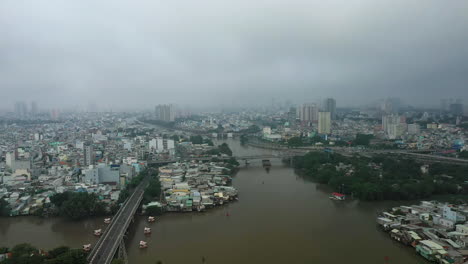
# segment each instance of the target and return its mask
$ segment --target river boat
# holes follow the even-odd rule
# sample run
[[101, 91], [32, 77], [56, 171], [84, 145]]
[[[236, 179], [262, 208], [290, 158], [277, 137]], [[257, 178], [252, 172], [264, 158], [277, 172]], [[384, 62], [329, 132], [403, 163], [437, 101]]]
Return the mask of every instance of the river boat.
[[102, 230], [100, 229], [96, 229], [98, 230], [94, 230], [94, 235], [97, 236], [101, 236], [102, 234]]
[[144, 249], [142, 248], [147, 248], [148, 246], [147, 247], [147, 242], [143, 241], [140, 241], [139, 246], [139, 248]]
[[105, 224], [109, 224], [111, 222], [111, 218], [105, 218], [104, 221]]
[[262, 160], [262, 163], [263, 167], [267, 168], [271, 167], [271, 163], [270, 160], [265, 159], [267, 160]]
[[83, 245], [83, 251], [88, 252], [91, 250], [91, 244], [85, 244], [87, 245]]
[[149, 216], [147, 220], [149, 223], [155, 222], [156, 221], [155, 217], [151, 216]]
[[145, 227], [144, 230], [144, 234], [151, 234], [151, 228], [147, 227]]
[[343, 194], [335, 192], [333, 192], [329, 198], [333, 200], [340, 201], [344, 201], [346, 196]]

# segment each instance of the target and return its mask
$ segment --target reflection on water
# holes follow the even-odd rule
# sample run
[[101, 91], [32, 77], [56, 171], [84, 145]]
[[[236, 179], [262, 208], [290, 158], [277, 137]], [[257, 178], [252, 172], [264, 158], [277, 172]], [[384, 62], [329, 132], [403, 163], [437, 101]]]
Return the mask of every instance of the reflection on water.
[[[130, 263], [155, 263], [159, 260], [166, 264], [207, 263], [211, 264], [266, 263], [276, 264], [293, 263], [349, 263], [364, 264], [385, 263], [384, 256], [390, 256], [390, 263], [424, 263], [422, 258], [416, 255], [415, 251], [389, 240], [388, 235], [375, 228], [375, 212], [400, 204], [396, 202], [366, 203], [355, 201], [335, 202], [328, 198], [330, 191], [326, 186], [316, 184], [298, 176], [292, 169], [282, 164], [280, 160], [273, 160], [271, 169], [268, 174], [263, 167], [261, 161], [253, 161], [246, 166], [242, 164], [232, 184], [239, 190], [239, 201], [201, 213], [176, 213], [166, 214], [150, 225], [144, 217], [136, 217], [126, 237], [126, 242]], [[103, 227], [102, 219], [94, 219], [78, 222], [73, 222], [56, 219], [40, 219], [33, 217], [0, 218], [0, 227], [1, 241], [9, 245], [27, 241], [44, 248], [49, 248], [64, 244], [75, 246], [95, 241], [92, 230]], [[227, 141], [235, 154], [245, 155], [268, 154], [272, 151], [241, 146], [234, 140]], [[148, 241], [149, 248], [141, 250], [137, 247], [140, 240]], [[152, 234], [146, 237], [142, 230], [147, 226], [152, 228]]]

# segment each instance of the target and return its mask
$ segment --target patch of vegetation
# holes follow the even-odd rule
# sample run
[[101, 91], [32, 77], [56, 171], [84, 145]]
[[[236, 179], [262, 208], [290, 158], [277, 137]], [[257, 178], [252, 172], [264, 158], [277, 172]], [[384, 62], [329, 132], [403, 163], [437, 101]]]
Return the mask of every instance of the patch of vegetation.
[[58, 209], [58, 215], [67, 217], [72, 219], [77, 220], [92, 216], [106, 215], [106, 207], [104, 203], [99, 201], [97, 195], [81, 192], [66, 192], [64, 193], [58, 193], [50, 197], [51, 201]]
[[11, 209], [9, 203], [3, 199], [0, 199], [0, 216], [9, 216], [10, 214]]
[[[464, 181], [468, 181], [468, 166], [458, 166], [435, 163], [430, 166], [429, 173], [423, 174], [420, 169], [422, 164], [410, 159], [401, 159], [385, 156], [376, 156], [371, 158], [359, 157], [347, 157], [337, 154], [311, 152], [302, 157], [295, 157], [293, 161], [294, 167], [302, 172], [305, 177], [309, 177], [320, 183], [326, 184], [337, 190], [353, 196], [362, 200], [408, 200], [426, 198], [435, 195], [450, 194], [468, 194], [468, 184]], [[349, 166], [344, 169], [336, 170], [340, 164]]]
[[52, 250], [47, 253], [41, 251], [29, 244], [25, 243], [14, 246], [9, 252], [7, 248], [3, 248], [5, 254], [8, 252], [12, 254], [12, 257], [1, 262], [0, 263], [5, 264], [83, 264], [87, 263], [86, 260], [86, 254], [83, 250], [79, 249], [71, 249], [64, 246], [56, 248]]

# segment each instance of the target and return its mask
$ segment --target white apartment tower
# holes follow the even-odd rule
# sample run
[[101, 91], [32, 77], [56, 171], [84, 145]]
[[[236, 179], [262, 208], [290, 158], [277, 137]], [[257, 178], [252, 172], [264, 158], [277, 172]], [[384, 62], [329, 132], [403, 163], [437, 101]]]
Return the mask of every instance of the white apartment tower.
[[331, 113], [329, 112], [319, 112], [318, 116], [318, 133], [321, 134], [330, 134], [331, 132]]

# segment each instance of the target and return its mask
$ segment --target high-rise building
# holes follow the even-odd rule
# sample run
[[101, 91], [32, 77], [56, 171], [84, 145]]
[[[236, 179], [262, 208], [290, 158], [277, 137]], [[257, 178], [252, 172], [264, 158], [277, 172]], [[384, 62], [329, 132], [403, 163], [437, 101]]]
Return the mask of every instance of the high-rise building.
[[93, 146], [89, 145], [86, 145], [84, 148], [84, 160], [85, 166], [94, 165], [95, 163], [95, 155], [94, 151]]
[[420, 125], [416, 123], [412, 124], [408, 124], [408, 132], [409, 134], [418, 135], [420, 132]]
[[441, 112], [444, 112], [448, 110], [448, 100], [446, 99], [441, 99], [441, 103], [440, 108]]
[[326, 99], [325, 99], [323, 107], [324, 112], [330, 112], [331, 116], [331, 119], [334, 120], [336, 119], [336, 100], [332, 98], [328, 98]]
[[30, 112], [31, 110], [31, 115], [33, 115], [33, 116], [38, 114], [38, 107], [37, 102], [33, 101], [31, 103], [31, 107]]
[[156, 106], [155, 111], [155, 115], [157, 120], [168, 122], [173, 122], [175, 119], [175, 111], [173, 105], [169, 104], [170, 105], [160, 105]]
[[406, 118], [403, 118], [398, 115], [394, 114], [390, 115], [387, 115], [382, 117], [382, 128], [389, 139], [394, 139], [402, 135], [407, 131], [408, 127], [406, 123]]
[[297, 113], [297, 109], [294, 107], [290, 107], [289, 111], [288, 112], [288, 121], [292, 124], [296, 119]]
[[455, 103], [450, 105], [450, 113], [456, 115], [463, 115], [463, 104], [459, 103]]
[[28, 112], [27, 105], [25, 102], [16, 102], [15, 105], [15, 112], [16, 116], [21, 117], [26, 117]]
[[330, 134], [331, 132], [331, 113], [329, 112], [319, 112], [318, 117], [318, 133], [321, 134]]
[[400, 109], [401, 104], [401, 100], [398, 98], [386, 98], [388, 99], [384, 99], [381, 104], [381, 111], [386, 114], [394, 113], [398, 113]]
[[297, 111], [299, 115], [299, 119], [302, 121], [311, 122], [317, 122], [318, 120], [318, 108], [316, 104], [303, 104], [303, 105], [299, 107], [298, 111]]

